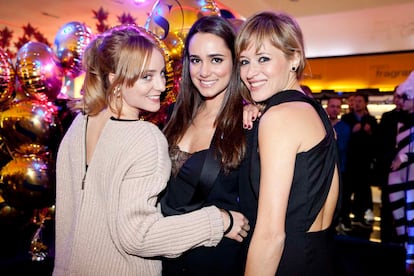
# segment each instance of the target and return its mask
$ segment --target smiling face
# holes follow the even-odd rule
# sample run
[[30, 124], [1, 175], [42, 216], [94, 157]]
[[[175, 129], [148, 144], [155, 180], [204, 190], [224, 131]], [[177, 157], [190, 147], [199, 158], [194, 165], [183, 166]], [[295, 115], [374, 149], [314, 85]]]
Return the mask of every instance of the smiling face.
[[233, 64], [231, 52], [223, 39], [213, 34], [207, 33], [196, 33], [191, 39], [189, 45], [190, 75], [192, 82], [202, 96], [206, 98], [213, 98], [225, 91], [227, 88], [231, 77]]
[[165, 67], [164, 58], [160, 51], [154, 49], [150, 57], [148, 68], [143, 74], [141, 78], [138, 78], [131, 88], [124, 85], [121, 89], [123, 103], [122, 114], [129, 118], [135, 118], [140, 111], [158, 112], [160, 105], [160, 95], [166, 88]]
[[261, 102], [268, 99], [274, 94], [278, 92], [289, 88], [293, 88], [292, 85], [296, 83], [296, 76], [295, 72], [291, 70], [295, 63], [295, 61], [288, 60], [284, 53], [276, 47], [272, 46], [268, 40], [265, 40], [257, 51], [255, 43], [251, 43], [247, 49], [241, 52], [239, 60], [240, 64], [240, 75], [241, 79], [250, 92], [252, 99], [257, 102]]

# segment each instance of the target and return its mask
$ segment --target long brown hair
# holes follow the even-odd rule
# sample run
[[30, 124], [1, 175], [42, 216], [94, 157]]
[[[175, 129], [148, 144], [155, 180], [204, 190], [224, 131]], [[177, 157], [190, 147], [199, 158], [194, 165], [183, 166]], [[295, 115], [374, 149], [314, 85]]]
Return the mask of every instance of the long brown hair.
[[[189, 69], [190, 65], [190, 57], [188, 47], [191, 40], [196, 33], [209, 33], [217, 36], [223, 39], [232, 54], [233, 62], [233, 72], [235, 72], [236, 64], [234, 61], [235, 56], [234, 45], [235, 34], [232, 25], [224, 18], [217, 16], [205, 16], [196, 21], [188, 32], [182, 57], [182, 62], [183, 66], [179, 92], [177, 98], [173, 112], [169, 121], [164, 128], [164, 133], [166, 136], [170, 147], [177, 145], [192, 122], [204, 100], [191, 80]], [[243, 127], [243, 113], [242, 98], [240, 94], [237, 90], [230, 89], [230, 85], [226, 91], [222, 104], [214, 123], [216, 130], [213, 138], [215, 151], [216, 156], [220, 158], [222, 166], [225, 171], [236, 168], [240, 163], [245, 154], [246, 142]]]

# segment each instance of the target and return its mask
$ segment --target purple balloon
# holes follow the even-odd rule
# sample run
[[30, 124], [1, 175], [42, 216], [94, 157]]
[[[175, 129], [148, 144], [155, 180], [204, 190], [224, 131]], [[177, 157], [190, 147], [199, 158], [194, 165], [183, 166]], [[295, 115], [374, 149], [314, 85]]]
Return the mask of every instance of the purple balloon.
[[56, 99], [60, 92], [62, 86], [63, 76], [63, 72], [60, 63], [52, 49], [46, 44], [38, 42], [28, 42], [21, 47], [18, 52], [16, 58], [16, 73], [19, 81], [28, 96], [32, 96], [44, 100], [44, 95], [51, 101]]

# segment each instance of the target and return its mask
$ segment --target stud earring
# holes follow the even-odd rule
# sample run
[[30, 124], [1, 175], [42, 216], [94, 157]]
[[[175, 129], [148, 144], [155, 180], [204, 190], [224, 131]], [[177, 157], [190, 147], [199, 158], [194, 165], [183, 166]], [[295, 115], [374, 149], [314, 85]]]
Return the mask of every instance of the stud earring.
[[292, 66], [291, 71], [296, 72], [296, 69], [298, 69], [294, 66]]

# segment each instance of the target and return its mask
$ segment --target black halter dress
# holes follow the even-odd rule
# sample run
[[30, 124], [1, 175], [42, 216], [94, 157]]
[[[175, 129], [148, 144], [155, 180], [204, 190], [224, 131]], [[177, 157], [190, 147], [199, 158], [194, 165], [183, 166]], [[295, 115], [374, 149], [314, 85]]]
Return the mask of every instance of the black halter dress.
[[[295, 164], [293, 181], [289, 197], [285, 224], [286, 237], [284, 251], [276, 275], [287, 275], [291, 276], [302, 275], [318, 276], [329, 275], [335, 275], [334, 268], [334, 231], [331, 227], [323, 231], [315, 232], [307, 232], [319, 213], [327, 198], [335, 170], [335, 166], [339, 167], [338, 151], [334, 133], [326, 113], [320, 104], [313, 99], [298, 91], [288, 90], [276, 94], [267, 101], [265, 112], [271, 107], [283, 103], [295, 101], [306, 102], [313, 106], [318, 113], [325, 127], [326, 135], [318, 144], [308, 151], [297, 154]], [[254, 127], [249, 147], [248, 165], [251, 188], [257, 199], [259, 191], [260, 167], [258, 145], [258, 123]], [[338, 217], [339, 199], [334, 218]], [[242, 206], [246, 206], [246, 202], [241, 202]]]

